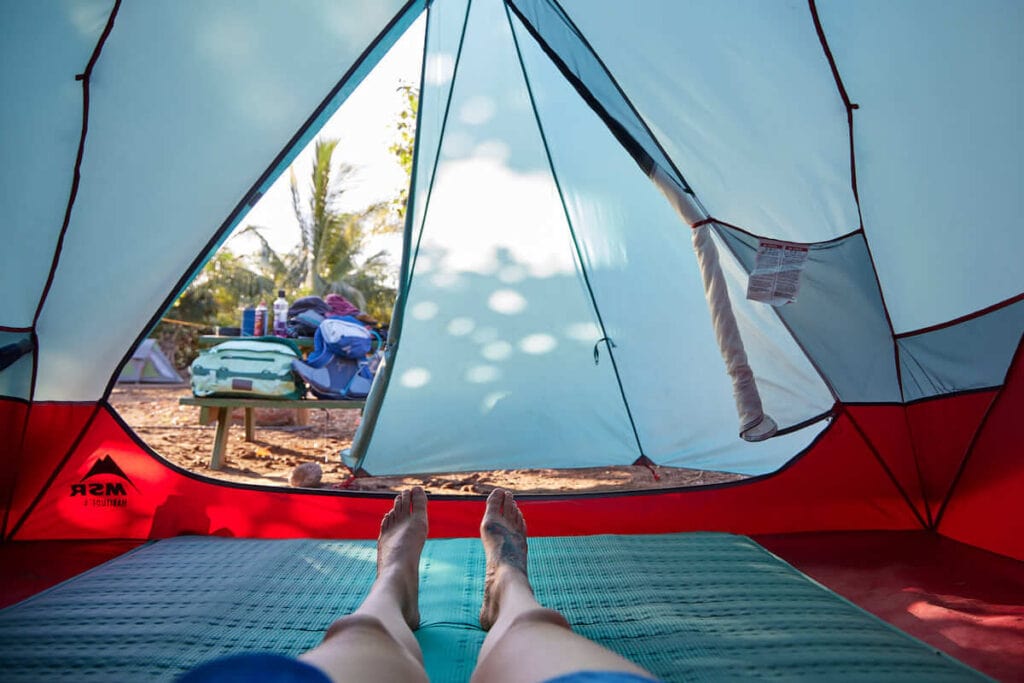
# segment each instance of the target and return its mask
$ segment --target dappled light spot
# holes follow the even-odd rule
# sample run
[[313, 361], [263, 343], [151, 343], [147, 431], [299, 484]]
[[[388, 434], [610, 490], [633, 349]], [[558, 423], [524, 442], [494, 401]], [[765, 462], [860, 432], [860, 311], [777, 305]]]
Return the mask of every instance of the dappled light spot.
[[495, 381], [499, 379], [501, 375], [501, 371], [497, 367], [490, 365], [475, 365], [466, 372], [466, 381], [472, 383], [481, 384]]
[[[334, 555], [349, 559], [366, 561], [376, 564], [376, 551], [373, 547], [342, 545], [335, 545], [322, 550], [323, 555]], [[325, 571], [330, 571], [337, 566], [328, 562], [322, 565]], [[314, 564], [313, 559], [307, 559], [308, 564], [319, 567], [319, 564]]]
[[557, 340], [551, 335], [544, 333], [531, 334], [521, 339], [518, 346], [523, 352], [536, 355], [548, 353], [554, 350], [557, 346]]
[[565, 328], [565, 336], [571, 339], [592, 343], [604, 336], [600, 333], [600, 329], [594, 322], [584, 322], [582, 323], [575, 323], [570, 325]]
[[467, 99], [459, 109], [458, 115], [459, 121], [472, 125], [481, 125], [489, 121], [493, 118], [497, 108], [495, 103], [492, 98], [482, 95], [478, 95]]
[[439, 308], [435, 302], [429, 301], [425, 301], [416, 304], [412, 309], [411, 313], [413, 317], [418, 320], [431, 320], [437, 315]]
[[401, 385], [410, 388], [420, 388], [426, 385], [430, 379], [430, 372], [424, 368], [413, 368], [404, 372], [400, 379]]
[[498, 340], [485, 345], [480, 353], [487, 359], [493, 361], [499, 361], [507, 359], [513, 353], [513, 348], [511, 344], [505, 341]]
[[452, 319], [448, 324], [447, 329], [448, 333], [453, 336], [464, 336], [471, 333], [475, 328], [475, 322], [471, 319], [467, 317], [458, 317]]
[[514, 290], [509, 289], [497, 290], [489, 297], [488, 306], [496, 312], [508, 315], [513, 315], [521, 312], [527, 307], [527, 301], [523, 296]]
[[499, 402], [508, 397], [511, 393], [506, 391], [507, 392], [493, 392], [484, 397], [481, 408], [482, 408], [482, 413], [492, 412]]
[[454, 58], [451, 54], [439, 52], [428, 56], [424, 76], [428, 84], [440, 86], [450, 82], [454, 74], [454, 68], [455, 62]]

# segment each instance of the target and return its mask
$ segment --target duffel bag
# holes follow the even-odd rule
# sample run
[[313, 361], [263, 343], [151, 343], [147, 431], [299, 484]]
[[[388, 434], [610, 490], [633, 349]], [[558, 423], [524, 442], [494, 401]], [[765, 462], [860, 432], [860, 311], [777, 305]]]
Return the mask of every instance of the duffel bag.
[[298, 399], [305, 395], [305, 386], [292, 367], [292, 362], [301, 357], [298, 346], [290, 340], [275, 338], [241, 339], [224, 342], [208, 350], [203, 350], [190, 367], [193, 394], [199, 397], [244, 397]]

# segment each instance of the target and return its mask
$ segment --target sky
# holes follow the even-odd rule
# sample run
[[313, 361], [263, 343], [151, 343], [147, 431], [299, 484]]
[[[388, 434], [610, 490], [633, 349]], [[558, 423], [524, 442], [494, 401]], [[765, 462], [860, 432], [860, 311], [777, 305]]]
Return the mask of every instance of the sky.
[[[374, 202], [394, 198], [407, 180], [395, 157], [387, 149], [396, 139], [395, 123], [404, 104], [402, 95], [396, 89], [403, 83], [418, 85], [423, 46], [424, 22], [422, 16], [406, 32], [329, 120], [317, 137], [336, 138], [340, 140], [334, 155], [335, 162], [347, 162], [357, 168], [352, 185], [343, 198], [342, 209], [359, 210]], [[252, 225], [264, 227], [263, 233], [276, 252], [286, 252], [299, 243], [299, 227], [292, 208], [288, 174], [286, 170], [240, 223], [239, 229]], [[311, 172], [313, 140], [292, 164], [302, 192], [307, 189]], [[372, 237], [366, 256], [384, 248], [390, 252], [392, 262], [397, 263], [400, 257], [401, 235]], [[253, 253], [258, 247], [258, 241], [252, 236], [231, 236], [224, 245], [239, 254]]]

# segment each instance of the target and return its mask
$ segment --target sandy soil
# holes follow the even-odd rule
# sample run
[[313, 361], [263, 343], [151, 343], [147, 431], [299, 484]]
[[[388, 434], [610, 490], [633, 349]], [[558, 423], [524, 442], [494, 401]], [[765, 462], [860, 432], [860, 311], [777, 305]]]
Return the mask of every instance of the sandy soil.
[[396, 490], [420, 483], [429, 493], [484, 494], [499, 485], [518, 492], [551, 493], [571, 491], [588, 492], [698, 486], [742, 479], [741, 475], [680, 468], [635, 466], [570, 469], [540, 469], [445, 473], [398, 476], [355, 476], [340, 462], [339, 451], [350, 446], [359, 421], [359, 410], [311, 410], [308, 426], [295, 425], [295, 410], [258, 410], [254, 442], [245, 442], [240, 410], [231, 429], [224, 467], [219, 471], [208, 469], [215, 427], [199, 425], [197, 407], [178, 405], [178, 398], [192, 395], [187, 386], [120, 384], [114, 390], [109, 400], [118, 413], [155, 452], [178, 466], [212, 478], [251, 484], [289, 486], [293, 469], [305, 463], [318, 463], [323, 471], [320, 486], [371, 491]]

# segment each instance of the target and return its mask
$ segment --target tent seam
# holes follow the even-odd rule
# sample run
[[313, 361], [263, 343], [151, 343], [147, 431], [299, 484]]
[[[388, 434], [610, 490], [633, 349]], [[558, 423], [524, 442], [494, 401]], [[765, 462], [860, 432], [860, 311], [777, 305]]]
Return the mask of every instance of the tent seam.
[[991, 399], [966, 449], [952, 481], [947, 491], [942, 504], [936, 515], [934, 523], [934, 530], [940, 531], [941, 522], [971, 458], [976, 451], [976, 446], [987, 425], [989, 418], [995, 407], [1005, 393], [1005, 389], [1011, 374], [1018, 364], [1024, 362], [1024, 335], [1022, 335], [1013, 358], [1010, 364], [1003, 384]]
[[[69, 195], [46, 281], [40, 294], [29, 331], [32, 348], [32, 366], [29, 385], [28, 406], [25, 414], [17, 452], [18, 469], [13, 476], [2, 523], [2, 538], [12, 537], [24, 520], [24, 515], [11, 530], [9, 537], [7, 531], [11, 505], [24, 458], [24, 446], [31, 418], [38, 380], [39, 360], [39, 339], [37, 330], [39, 321], [58, 269], [81, 179], [81, 168], [84, 158], [84, 149], [88, 131], [90, 104], [90, 80], [94, 67], [113, 28], [122, 0], [115, 0], [103, 30], [100, 35], [83, 72], [74, 77], [82, 83], [82, 122]], [[52, 481], [52, 476], [32, 503], [33, 507]], [[85, 432], [84, 427], [77, 438], [81, 439]]]
[[816, 0], [807, 0], [813, 24], [822, 49], [831, 70], [837, 89], [846, 109], [849, 141], [850, 173], [851, 187], [867, 254], [891, 337], [894, 368], [901, 401], [904, 405], [904, 420], [907, 427], [911, 450], [929, 522], [928, 528], [931, 528], [931, 513], [924, 487], [921, 464], [906, 412], [906, 399], [902, 369], [900, 348], [896, 337], [895, 328], [888, 306], [864, 223], [857, 176], [854, 116], [854, 110], [859, 109], [859, 104], [853, 103], [845, 87], [834, 55], [830, 47], [817, 9]]
[[930, 529], [930, 526], [921, 515], [920, 512], [914, 504], [877, 449], [874, 444], [867, 436], [851, 412], [844, 408], [843, 409], [862, 441], [868, 448], [876, 461], [882, 468], [905, 502], [919, 522], [924, 530]]
[[102, 401], [97, 401], [94, 405], [91, 413], [84, 423], [78, 434], [40, 489], [33, 500], [26, 508], [6, 537], [7, 541], [13, 540], [14, 536], [21, 528], [40, 502], [77, 449], [81, 444], [100, 411]]
[[[674, 178], [681, 182], [682, 187], [687, 193], [695, 196], [693, 189], [627, 95], [608, 67], [563, 7], [555, 0], [547, 0], [547, 4], [555, 9], [601, 68], [609, 80], [668, 164]], [[553, 63], [589, 106], [610, 129], [618, 140], [619, 136], [615, 134], [617, 127], [611, 124], [616, 120], [602, 108], [599, 112], [593, 105], [598, 104], [597, 99], [571, 71], [557, 53], [543, 40], [538, 31], [525, 17], [513, 0], [505, 0], [506, 7], [516, 14], [526, 29], [534, 38]], [[641, 163], [641, 168], [650, 176], [650, 169], [644, 169]], [[651, 164], [656, 165], [652, 157]], [[635, 140], [634, 144], [639, 147]]]
[[420, 154], [420, 124], [423, 112], [422, 101], [429, 45], [429, 29], [432, 9], [428, 4], [420, 76], [420, 100], [418, 104], [415, 140], [409, 194], [407, 201], [405, 226], [403, 233], [403, 251], [399, 275], [399, 292], [392, 314], [388, 337], [387, 363], [383, 365], [380, 380], [373, 384], [381, 386], [376, 392], [372, 391], [368, 397], [360, 426], [349, 452], [355, 460], [353, 472], [362, 468], [390, 380], [393, 366], [398, 354], [407, 303], [431, 200], [435, 180], [457, 78], [468, 22], [473, 0], [467, 0], [466, 9], [451, 77], [451, 82], [437, 142], [437, 147], [423, 208], [423, 218], [414, 248], [412, 241], [418, 161]]
[[[437, 151], [431, 171], [430, 181], [423, 210], [423, 221], [412, 253], [407, 276], [410, 285], [415, 271], [430, 204], [437, 171], [440, 161], [440, 152], [446, 131], [459, 68], [461, 61], [466, 30], [473, 0], [468, 0], [457, 52], [451, 79], [451, 83], [446, 100], [444, 114], [439, 134]], [[424, 71], [425, 69], [427, 44], [425, 39], [424, 48]], [[417, 143], [419, 140], [419, 134], [417, 128]], [[410, 233], [412, 219], [410, 215]], [[421, 89], [423, 80], [421, 75]], [[410, 197], [410, 202], [414, 198]]]
[[[82, 105], [82, 123], [80, 137], [73, 172], [71, 187], [60, 232], [59, 233], [47, 279], [45, 283], [33, 317], [32, 328], [36, 328], [55, 278], [74, 205], [76, 201], [81, 178], [81, 167], [84, 157], [84, 147], [88, 132], [90, 101], [90, 81], [92, 72], [108, 37], [112, 31], [117, 14], [122, 0], [115, 0], [103, 31], [100, 36], [84, 71], [74, 77], [81, 82], [83, 95]], [[31, 394], [34, 394], [34, 380]]]
[[985, 316], [1017, 303], [1024, 301], [1024, 292], [971, 313], [940, 323], [935, 324], [930, 326], [896, 334], [895, 339], [902, 339], [926, 334], [962, 324]]
[[[632, 431], [641, 457], [646, 455], [640, 438], [635, 420], [627, 398], [613, 350], [614, 346], [604, 322], [588, 275], [584, 257], [567, 207], [561, 183], [558, 176], [531, 85], [523, 58], [508, 2], [505, 2], [505, 10], [509, 28], [515, 47], [522, 74], [550, 170], [556, 187], [580, 269], [602, 336], [602, 341], [606, 341], [606, 348]], [[597, 353], [595, 345], [595, 360]]]

